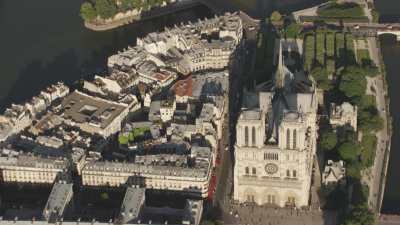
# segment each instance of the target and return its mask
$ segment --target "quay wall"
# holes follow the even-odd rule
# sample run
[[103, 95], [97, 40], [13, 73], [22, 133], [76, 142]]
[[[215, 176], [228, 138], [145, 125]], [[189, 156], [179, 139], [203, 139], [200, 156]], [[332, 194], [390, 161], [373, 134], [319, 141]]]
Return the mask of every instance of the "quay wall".
[[383, 76], [383, 81], [385, 92], [385, 103], [387, 123], [388, 143], [385, 145], [387, 146], [385, 150], [384, 157], [384, 161], [381, 172], [381, 179], [379, 188], [378, 197], [377, 201], [378, 201], [377, 213], [380, 214], [382, 206], [385, 189], [386, 182], [387, 178], [387, 173], [390, 155], [391, 148], [392, 128], [392, 118], [390, 114], [390, 98], [388, 94], [388, 90], [387, 75], [381, 51], [381, 44], [379, 40], [380, 39], [377, 39], [379, 52], [379, 57], [381, 65], [380, 64], [381, 70], [381, 72]]
[[120, 13], [115, 16], [114, 19], [110, 19], [103, 22], [86, 22], [86, 20], [84, 24], [86, 28], [96, 31], [104, 31], [112, 29], [128, 24], [140, 21], [151, 19], [157, 17], [162, 16], [184, 10], [198, 6], [202, 4], [202, 2], [198, 0], [188, 0], [184, 1], [178, 1], [162, 7], [152, 9], [148, 11], [143, 11], [140, 13], [135, 13], [131, 11], [124, 13]]

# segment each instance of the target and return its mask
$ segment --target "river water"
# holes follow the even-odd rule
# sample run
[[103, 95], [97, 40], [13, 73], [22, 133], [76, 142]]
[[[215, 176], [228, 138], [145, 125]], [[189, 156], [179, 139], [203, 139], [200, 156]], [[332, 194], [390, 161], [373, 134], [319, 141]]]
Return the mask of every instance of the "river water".
[[[90, 31], [84, 28], [78, 14], [81, 0], [42, 0], [38, 1], [24, 0], [0, 0], [0, 111], [6, 107], [12, 102], [21, 102], [38, 93], [41, 89], [54, 82], [61, 81], [71, 84], [78, 79], [91, 77], [95, 74], [105, 70], [107, 57], [130, 45], [134, 45], [137, 37], [142, 36], [150, 32], [160, 30], [165, 26], [169, 26], [184, 21], [211, 16], [211, 12], [204, 7], [199, 7], [171, 15], [118, 28], [111, 31], [101, 32]], [[389, 91], [392, 99], [390, 109], [394, 122], [394, 132], [392, 140], [392, 148], [383, 208], [384, 212], [400, 212], [400, 167], [397, 163], [400, 159], [400, 104], [398, 100], [400, 80], [400, 45], [390, 36], [381, 37], [383, 55], [388, 75]], [[400, 21], [400, 0], [377, 0], [377, 6], [383, 17], [384, 21]], [[314, 4], [317, 0], [303, 0]], [[270, 3], [274, 0], [264, 0]]]
[[211, 12], [205, 7], [197, 7], [193, 9], [171, 15], [134, 24], [104, 32], [96, 32], [85, 29], [79, 16], [79, 10], [82, 0], [42, 0], [38, 1], [22, 0], [0, 0], [0, 110], [12, 102], [19, 102], [31, 97], [46, 86], [57, 81], [64, 81], [69, 84], [81, 78], [90, 76], [105, 69], [107, 57], [130, 45], [135, 45], [136, 38], [144, 35], [150, 32], [160, 30], [164, 27], [185, 21], [212, 16]]

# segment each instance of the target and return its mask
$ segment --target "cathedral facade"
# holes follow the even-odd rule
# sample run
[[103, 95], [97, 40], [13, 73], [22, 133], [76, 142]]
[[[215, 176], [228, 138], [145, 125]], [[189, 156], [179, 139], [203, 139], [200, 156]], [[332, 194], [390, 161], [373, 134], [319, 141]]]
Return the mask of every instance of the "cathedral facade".
[[317, 101], [314, 82], [306, 77], [303, 72], [291, 72], [284, 63], [281, 49], [280, 53], [278, 70], [272, 87], [267, 90], [260, 88], [257, 92], [259, 102], [256, 107], [243, 107], [239, 117], [236, 129], [235, 163], [234, 170], [234, 199], [240, 203], [251, 202], [260, 205], [273, 205], [281, 207], [301, 207], [309, 205], [312, 171], [314, 158], [316, 151], [317, 125]]

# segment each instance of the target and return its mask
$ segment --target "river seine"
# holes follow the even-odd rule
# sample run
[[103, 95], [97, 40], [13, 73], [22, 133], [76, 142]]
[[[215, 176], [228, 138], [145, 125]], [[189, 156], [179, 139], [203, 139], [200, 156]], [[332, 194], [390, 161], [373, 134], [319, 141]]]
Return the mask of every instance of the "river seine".
[[[14, 102], [21, 102], [38, 93], [41, 89], [54, 82], [61, 81], [71, 84], [78, 79], [90, 77], [105, 70], [107, 57], [112, 54], [130, 45], [134, 45], [137, 37], [142, 36], [150, 32], [160, 30], [165, 26], [170, 26], [175, 23], [212, 16], [210, 10], [204, 7], [199, 7], [171, 15], [130, 25], [104, 32], [96, 32], [85, 29], [78, 14], [81, 0], [42, 0], [38, 1], [22, 0], [0, 0], [0, 111]], [[400, 213], [400, 165], [396, 162], [400, 161], [400, 101], [398, 101], [400, 80], [400, 44], [396, 42], [392, 36], [381, 36], [382, 50], [387, 72], [391, 102], [390, 111], [393, 118], [393, 125], [394, 129], [388, 175], [382, 212], [391, 213]], [[395, 21], [400, 22], [400, 0], [377, 0], [377, 7], [381, 14], [383, 21]], [[304, 0], [311, 2], [316, 0]]]

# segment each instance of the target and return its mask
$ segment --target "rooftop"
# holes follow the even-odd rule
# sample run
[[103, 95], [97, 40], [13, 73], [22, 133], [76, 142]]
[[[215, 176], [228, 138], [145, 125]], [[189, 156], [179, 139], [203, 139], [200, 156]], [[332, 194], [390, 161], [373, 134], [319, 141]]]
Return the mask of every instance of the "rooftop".
[[70, 119], [77, 123], [88, 123], [94, 126], [98, 126], [102, 128], [106, 127], [118, 116], [127, 108], [127, 106], [109, 101], [99, 98], [90, 96], [85, 94], [78, 91], [75, 91], [69, 95], [64, 99], [62, 103], [62, 107], [65, 111], [64, 112], [64, 119]]

